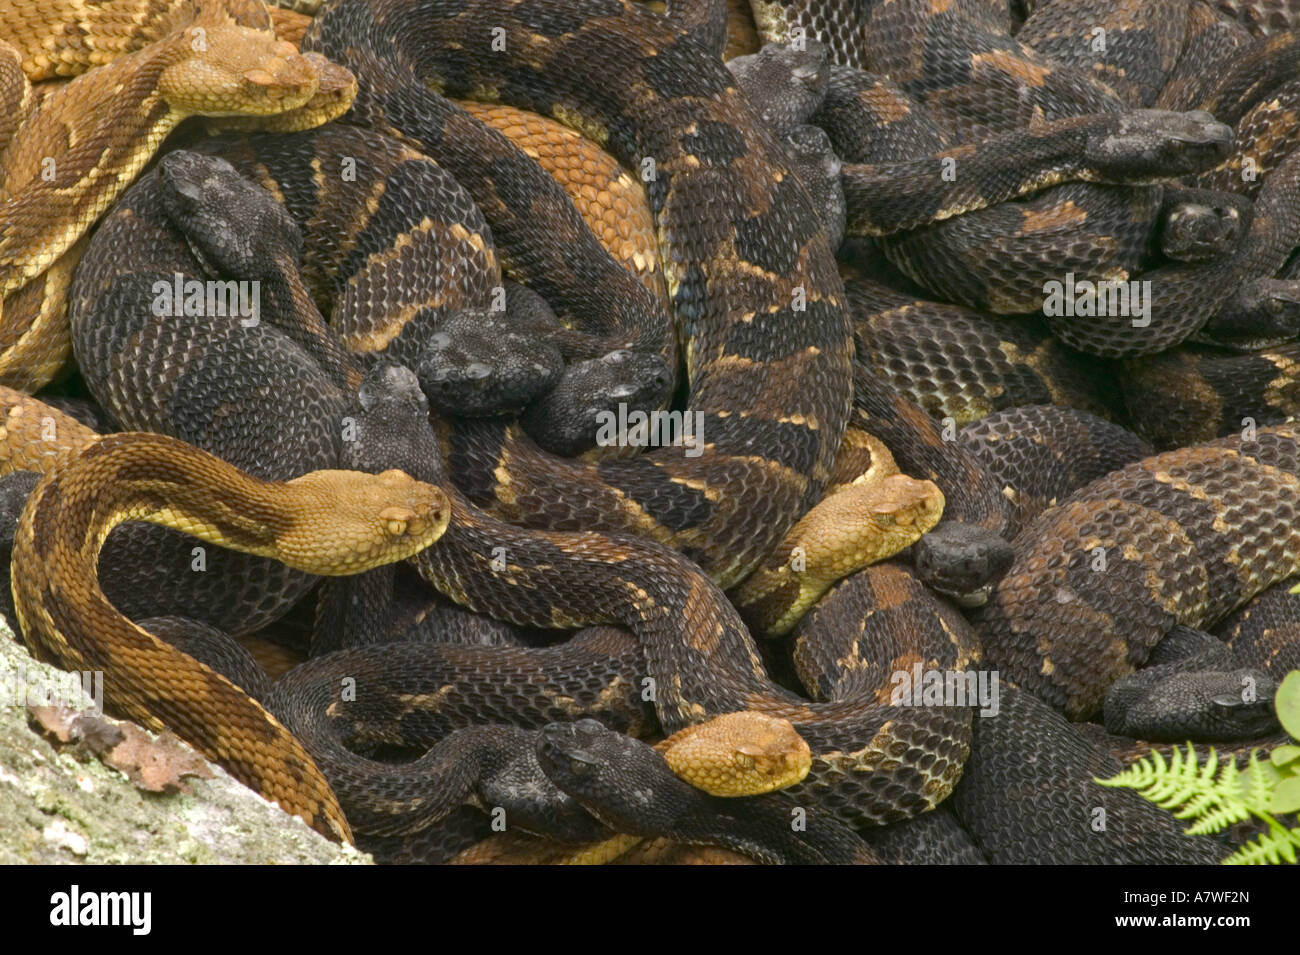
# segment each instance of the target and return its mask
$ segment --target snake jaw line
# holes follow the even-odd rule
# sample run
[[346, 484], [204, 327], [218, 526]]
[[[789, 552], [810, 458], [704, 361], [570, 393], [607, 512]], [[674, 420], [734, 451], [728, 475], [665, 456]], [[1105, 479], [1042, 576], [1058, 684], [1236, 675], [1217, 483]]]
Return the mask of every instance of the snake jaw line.
[[755, 711], [738, 711], [687, 727], [664, 740], [655, 747], [678, 777], [713, 795], [727, 797], [757, 795], [786, 788], [802, 781], [811, 769], [811, 748], [788, 720]]
[[276, 557], [294, 568], [327, 576], [347, 575], [372, 567], [412, 557], [439, 538], [449, 525], [451, 510], [450, 498], [440, 488], [416, 480], [399, 470], [390, 470], [377, 475], [341, 470], [322, 470], [308, 473], [283, 484], [302, 494], [291, 525], [276, 538]]

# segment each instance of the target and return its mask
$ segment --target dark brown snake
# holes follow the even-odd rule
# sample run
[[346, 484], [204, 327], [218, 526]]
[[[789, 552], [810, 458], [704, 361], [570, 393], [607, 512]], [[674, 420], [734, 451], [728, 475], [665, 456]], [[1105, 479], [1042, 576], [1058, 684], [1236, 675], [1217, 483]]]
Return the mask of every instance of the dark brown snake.
[[[657, 17], [629, 5], [575, 20], [558, 8], [540, 22], [513, 21], [499, 7], [483, 4], [437, 25], [441, 33], [474, 32], [475, 15], [524, 35], [564, 25], [566, 42], [582, 50], [593, 74], [581, 87], [590, 92], [605, 60], [646, 69], [647, 83], [661, 84], [662, 108], [622, 106], [638, 118], [622, 148], [655, 151], [662, 192], [650, 189], [652, 209], [666, 234], [686, 237], [670, 244], [670, 290], [690, 336], [691, 409], [703, 412], [710, 444], [698, 458], [670, 448], [593, 467], [555, 462], [576, 474], [567, 486], [548, 481], [546, 505], [530, 508], [522, 459], [509, 448], [490, 447], [494, 455], [511, 454], [510, 486], [498, 497], [563, 527], [563, 507], [581, 507], [581, 524], [619, 530], [629, 515], [636, 530], [656, 537], [652, 517], [701, 560], [718, 554], [711, 571], [724, 581], [769, 547], [763, 544], [821, 492], [847, 416], [849, 335], [838, 272], [797, 181], [780, 173], [784, 157], [752, 120], [721, 65], [690, 50], [691, 39]], [[768, 681], [744, 625], [706, 577], [660, 545], [593, 532], [537, 534], [496, 522], [459, 499], [458, 539], [420, 569], [460, 601], [510, 620], [544, 626], [569, 626], [611, 618], [628, 625], [665, 656], [647, 662], [661, 690], [656, 707], [663, 730], [693, 723], [709, 713], [751, 708], [791, 712], [818, 753], [821, 796], [850, 818], [900, 818], [935, 804], [951, 786], [962, 759], [967, 715], [923, 712], [890, 721], [887, 710], [866, 699], [812, 706]], [[399, 87], [365, 59], [367, 50], [385, 49], [385, 71], [397, 57], [386, 35], [388, 19], [403, 18], [403, 37], [423, 33], [414, 17], [435, 11], [396, 3], [350, 4], [324, 9], [305, 39], [346, 58], [367, 76], [358, 111], [409, 124], [403, 138], [437, 146], [444, 122], [464, 122], [459, 113], [409, 78]], [[87, 321], [77, 336], [84, 363], [110, 362], [100, 391], [114, 414], [152, 403], [161, 427], [176, 428], [175, 397], [133, 398], [124, 382], [152, 378], [138, 346], [116, 349], [113, 337], [132, 338], [129, 325]], [[111, 230], [153, 229], [133, 240], [175, 257], [188, 251], [142, 187], [99, 233], [111, 257]], [[153, 276], [121, 282], [110, 258], [104, 260], [102, 280], [91, 258], [78, 299], [101, 312]], [[708, 214], [733, 222], [714, 248], [691, 241], [709, 231], [689, 190], [717, 192]], [[888, 772], [892, 785], [878, 792], [872, 769], [898, 744], [917, 748], [918, 764]], [[213, 386], [185, 372], [193, 357], [175, 365], [193, 407]], [[652, 43], [658, 54], [643, 61], [628, 47], [635, 38]], [[282, 171], [272, 162], [249, 170], [269, 182]], [[173, 339], [162, 339], [158, 361], [175, 361]], [[210, 337], [192, 356], [230, 350]], [[494, 547], [508, 555], [506, 571], [492, 570]], [[712, 130], [709, 136], [681, 136], [687, 125]], [[545, 113], [553, 110], [516, 93], [512, 98]], [[625, 577], [607, 571], [621, 562], [637, 570]], [[456, 65], [455, 74], [470, 83], [471, 64]], [[731, 168], [726, 179], [707, 172], [710, 164]], [[623, 503], [590, 521], [612, 497]], [[806, 237], [800, 249], [784, 245], [790, 235]], [[750, 452], [759, 446], [777, 452], [770, 460]], [[719, 665], [730, 672], [730, 684], [716, 680]], [[661, 72], [668, 59], [681, 61], [668, 76]], [[373, 792], [378, 782], [368, 775], [361, 789]], [[283, 264], [286, 255], [275, 252], [266, 261]], [[693, 98], [688, 83], [712, 98]], [[602, 114], [612, 130], [619, 114]]]
[[[670, 551], [621, 534], [632, 533], [683, 552], [723, 587], [739, 579], [821, 493], [849, 418], [886, 440], [909, 473], [939, 479], [959, 519], [1004, 532], [1010, 516], [995, 480], [946, 445], [938, 429], [860, 366], [851, 386], [848, 299], [806, 193], [701, 38], [631, 4], [448, 3], [373, 0], [328, 5], [305, 36], [304, 49], [323, 52], [357, 73], [362, 88], [350, 122], [382, 129], [447, 166], [484, 211], [498, 244], [523, 248], [497, 232], [514, 202], [494, 210], [489, 191], [504, 180], [475, 171], [468, 144], [490, 141], [477, 124], [420, 83], [463, 96], [492, 88], [506, 101], [573, 122], [634, 168], [655, 162], [648, 195], [665, 247], [670, 296], [686, 342], [688, 409], [703, 412], [709, 443], [699, 458], [671, 449], [593, 463], [560, 460], [540, 453], [513, 423], [462, 419], [439, 428], [439, 456], [463, 490], [447, 538], [420, 558], [420, 572], [456, 600], [497, 617], [544, 628], [618, 621], [636, 632], [656, 686], [655, 715], [665, 731], [732, 709], [758, 708], [790, 717], [815, 750], [814, 775], [793, 794], [854, 823], [896, 821], [934, 805], [948, 793], [965, 759], [968, 713], [892, 711], [858, 687], [812, 705], [770, 682], [749, 635], [711, 582]], [[1175, 548], [1144, 547], [1151, 573], [1171, 579], [1168, 589], [1115, 593], [1104, 583], [1053, 618], [1059, 585], [1034, 578], [1036, 557], [1021, 555], [985, 615], [987, 657], [1013, 679], [1077, 716], [1089, 714], [1105, 681], [1139, 662], [1170, 621], [1206, 625], [1268, 583], [1295, 571], [1268, 548], [1283, 539], [1281, 527], [1258, 528], [1259, 552], [1230, 567], [1213, 564], [1222, 537], [1198, 526], [1202, 511], [1258, 520], [1273, 502], [1293, 500], [1295, 463], [1285, 452], [1291, 434], [1259, 431], [1277, 474], [1228, 452], [1188, 451], [1160, 465], [1208, 490], [1195, 506], [1166, 480], [1144, 478], [1067, 501], [1071, 521], [1042, 515], [1030, 540], [1073, 561], [1100, 546], [1124, 550], [1120, 536], [1098, 546], [1067, 531], [1075, 520], [1110, 520], [1096, 505], [1133, 490], [1151, 526], [1184, 528], [1186, 539]], [[216, 401], [211, 377], [191, 376], [197, 359], [230, 349], [162, 343], [156, 359], [105, 373], [96, 392], [120, 416], [159, 380], [189, 382], [190, 395]], [[1139, 608], [1150, 629], [1124, 639], [1122, 661], [1077, 669], [1073, 656], [1092, 636], [1065, 637], [1074, 613], [1118, 613], [1129, 617]], [[276, 150], [227, 142], [202, 148], [227, 155], [262, 184], [290, 180], [265, 159]], [[1079, 359], [1048, 349], [1045, 397], [1029, 390], [1023, 401], [1055, 400]], [[483, 48], [493, 27], [503, 28], [508, 51], [538, 43], [541, 60], [526, 67]], [[318, 301], [346, 252], [307, 261], [305, 282]], [[84, 366], [132, 332], [87, 326]], [[150, 427], [173, 431], [194, 397], [169, 406], [161, 394]], [[1064, 93], [1100, 111], [1093, 85], [1062, 70]], [[1251, 233], [1284, 246], [1290, 225], [1264, 214]], [[100, 234], [131, 236], [130, 198]], [[118, 289], [89, 287], [82, 300], [106, 310]], [[301, 224], [309, 223], [320, 194], [296, 207], [290, 191], [285, 201]], [[376, 170], [420, 162], [391, 145]], [[339, 132], [304, 136], [301, 156], [311, 156]], [[202, 268], [191, 259], [159, 261], [158, 271]], [[1264, 188], [1290, 189], [1284, 162]], [[445, 733], [448, 710], [440, 704], [426, 715]], [[1063, 675], [1057, 682], [1035, 673], [1044, 658]], [[337, 404], [310, 417], [331, 428]], [[446, 38], [437, 50], [413, 40], [424, 34]], [[630, 80], [617, 87], [601, 81], [615, 68]], [[1049, 653], [1028, 633], [1052, 633]], [[570, 719], [594, 703], [575, 696]], [[508, 555], [505, 571], [492, 564], [498, 546]], [[171, 234], [171, 256], [189, 255]], [[976, 114], [966, 131], [986, 132]], [[511, 267], [532, 276], [516, 256]]]
[[[1114, 115], [1125, 107], [1158, 105], [1208, 109], [1220, 120], [1237, 123], [1250, 106], [1284, 83], [1295, 53], [1293, 38], [1277, 37], [1255, 50], [1213, 45], [1202, 37], [1211, 31], [1184, 2], [1102, 6], [1071, 1], [1040, 5], [1013, 39], [981, 4], [953, 4], [934, 14], [927, 4], [906, 2], [873, 5], [863, 24], [866, 64], [892, 82], [867, 95], [832, 78], [830, 108], [844, 112], [847, 99], [860, 94], [875, 97], [862, 105], [880, 126], [901, 126], [909, 132], [864, 144], [835, 143], [849, 163], [907, 159], [925, 165], [925, 154], [961, 162], [960, 145], [978, 142], [991, 158], [999, 152], [992, 133], [1022, 129], [1033, 117], [1058, 122], [1088, 114]], [[1062, 184], [1032, 197], [908, 232], [883, 242], [885, 250], [908, 275], [946, 300], [1000, 312], [1042, 311], [1046, 284], [1070, 273], [1079, 278], [1133, 278], [1150, 283], [1150, 324], [1139, 329], [1100, 317], [1084, 322], [1049, 318], [1055, 334], [1079, 349], [1107, 356], [1149, 353], [1174, 345], [1196, 330], [1241, 280], [1274, 273], [1296, 238], [1294, 189], [1283, 176], [1274, 180], [1275, 192], [1234, 256], [1224, 256], [1213, 268], [1164, 265], [1150, 256], [1159, 189]], [[1214, 75], [1218, 83], [1161, 103], [1156, 95], [1177, 77], [1183, 59], [1202, 76]], [[1101, 49], [1073, 40], [1085, 26], [1106, 32]], [[854, 165], [848, 165], [844, 179], [854, 222]], [[1004, 175], [1030, 174], [1010, 155], [1002, 165]], [[1136, 87], [1106, 85], [1106, 78], [1121, 73]], [[948, 190], [929, 177], [933, 205]], [[869, 177], [860, 189], [895, 201], [889, 191], [873, 190]], [[787, 19], [800, 20], [801, 4], [786, 4]], [[968, 191], [983, 178], [974, 174], [963, 186]], [[1222, 75], [1212, 72], [1217, 58], [1225, 64]], [[912, 194], [905, 178], [900, 184], [903, 196]], [[1040, 145], [1051, 140], [1045, 125]]]

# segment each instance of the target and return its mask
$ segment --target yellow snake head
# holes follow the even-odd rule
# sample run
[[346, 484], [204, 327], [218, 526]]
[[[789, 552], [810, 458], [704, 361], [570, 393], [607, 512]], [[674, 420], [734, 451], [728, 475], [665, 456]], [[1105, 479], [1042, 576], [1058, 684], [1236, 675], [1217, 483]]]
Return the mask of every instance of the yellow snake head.
[[439, 538], [448, 526], [451, 509], [449, 497], [439, 488], [416, 480], [399, 470], [389, 470], [377, 475], [341, 470], [319, 470], [292, 479], [283, 485], [293, 492], [285, 521], [276, 534], [276, 556], [287, 565], [318, 575], [348, 575], [413, 556]]
[[803, 548], [807, 556], [807, 571], [804, 577], [830, 583], [860, 568], [892, 556], [913, 543], [938, 524], [946, 501], [937, 484], [900, 474], [894, 474], [880, 479], [869, 479], [853, 483], [827, 496], [805, 515], [786, 538]]
[[656, 746], [676, 776], [714, 796], [745, 796], [762, 794], [787, 787], [802, 781], [811, 768], [811, 749], [788, 720], [753, 711], [744, 711], [724, 715], [679, 731]]
[[294, 132], [314, 128], [341, 116], [351, 107], [358, 89], [356, 77], [350, 70], [331, 61], [319, 53], [312, 52], [301, 54], [318, 76], [318, 91], [302, 106], [271, 115], [262, 115], [223, 117], [215, 122], [216, 127], [224, 131], [254, 130], [265, 132]]
[[788, 633], [833, 583], [862, 568], [893, 556], [914, 543], [939, 523], [946, 500], [936, 484], [897, 473], [882, 478], [874, 467], [859, 479], [832, 492], [801, 518], [776, 551], [732, 595], [733, 602], [740, 610], [754, 633], [773, 638]]
[[290, 42], [278, 40], [271, 34], [243, 28], [231, 23], [198, 21], [169, 38], [177, 51], [175, 60], [162, 69], [157, 88], [172, 110], [184, 114], [218, 116], [279, 114], [303, 106], [318, 93], [321, 77], [319, 66], [299, 53]]
[[859, 495], [852, 495], [845, 500], [858, 514], [861, 519], [878, 529], [882, 544], [906, 540], [898, 548], [907, 546], [936, 525], [941, 517], [945, 503], [944, 496], [936, 484], [927, 480], [919, 480], [900, 473], [885, 478]]

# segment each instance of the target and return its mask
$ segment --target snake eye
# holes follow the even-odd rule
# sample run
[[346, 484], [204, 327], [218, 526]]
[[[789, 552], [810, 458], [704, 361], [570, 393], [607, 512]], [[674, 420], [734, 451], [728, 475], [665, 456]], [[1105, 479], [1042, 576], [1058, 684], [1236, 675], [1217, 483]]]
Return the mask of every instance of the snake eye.
[[741, 752], [736, 752], [733, 758], [737, 766], [745, 770], [752, 770], [755, 766], [755, 758], [751, 755]]
[[887, 526], [892, 526], [896, 521], [896, 516], [892, 513], [882, 513], [877, 515], [877, 523]]
[[570, 759], [570, 770], [573, 775], [577, 776], [581, 776], [585, 775], [590, 767], [590, 765], [587, 761], [576, 759]]
[[[378, 515], [379, 519], [383, 521], [385, 530], [390, 536], [398, 537], [407, 533], [416, 514], [408, 508], [395, 506], [383, 509]], [[385, 472], [385, 475], [400, 473], [401, 472]]]

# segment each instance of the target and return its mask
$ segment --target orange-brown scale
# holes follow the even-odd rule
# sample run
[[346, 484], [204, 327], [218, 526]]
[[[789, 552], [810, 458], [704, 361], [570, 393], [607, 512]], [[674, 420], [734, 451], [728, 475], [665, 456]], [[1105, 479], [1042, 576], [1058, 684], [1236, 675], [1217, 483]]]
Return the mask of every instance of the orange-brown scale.
[[[99, 588], [95, 569], [100, 549], [111, 528], [127, 520], [146, 520], [181, 529], [210, 542], [268, 556], [315, 573], [347, 574], [410, 556], [436, 539], [448, 525], [449, 507], [444, 493], [394, 470], [377, 476], [343, 471], [315, 471], [285, 483], [261, 481], [176, 439], [145, 433], [122, 433], [95, 439], [48, 471], [31, 494], [19, 523], [12, 554], [14, 603], [24, 639], [35, 654], [68, 669], [103, 671], [107, 702], [119, 712], [154, 730], [169, 727], [240, 780], [330, 836], [350, 840], [350, 829], [329, 786], [301, 745], [274, 717], [223, 676], [138, 627], [116, 610]], [[13, 400], [9, 420], [23, 420], [32, 406]]]
[[659, 257], [657, 232], [642, 187], [614, 158], [575, 131], [554, 121], [507, 105], [457, 101], [467, 112], [501, 132], [532, 158], [563, 187], [596, 236], [616, 260], [633, 273], [661, 300], [667, 300], [663, 272]]

